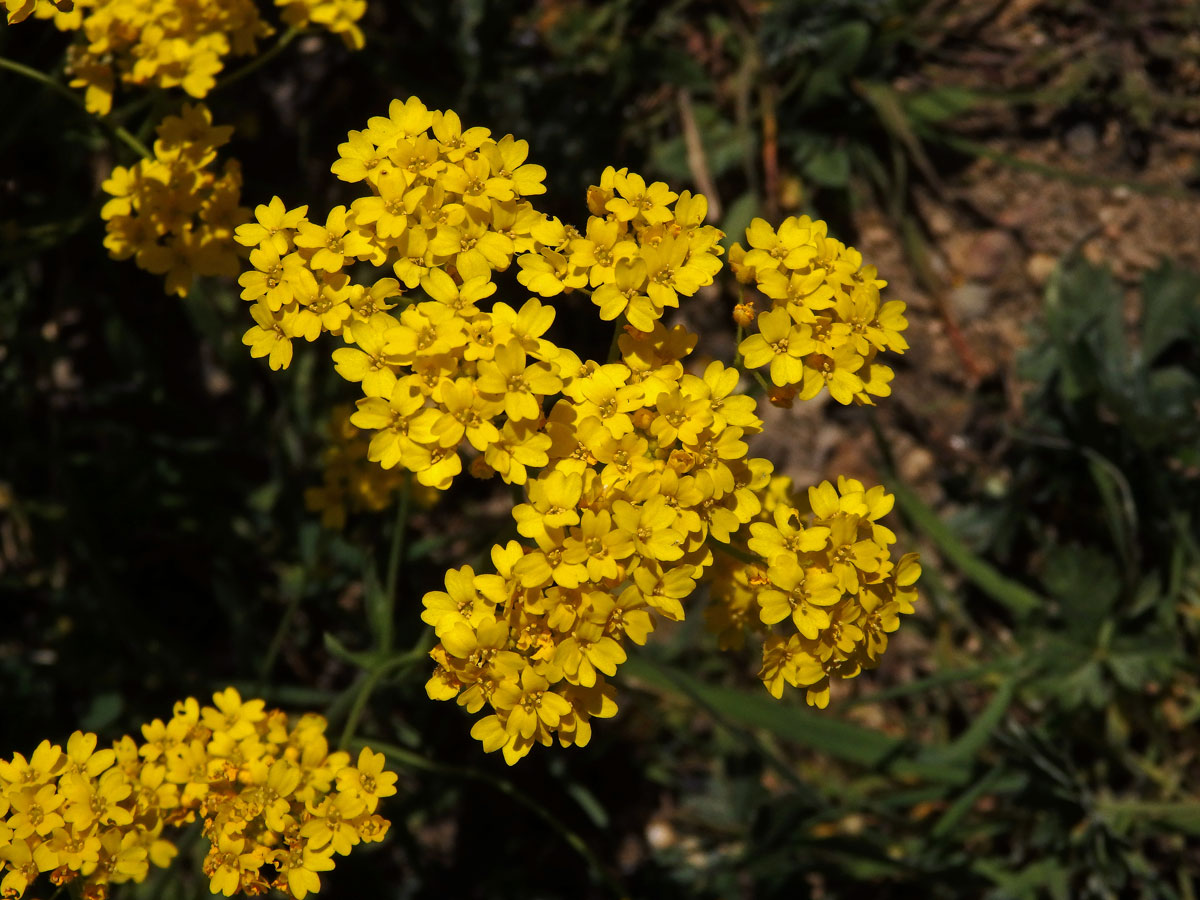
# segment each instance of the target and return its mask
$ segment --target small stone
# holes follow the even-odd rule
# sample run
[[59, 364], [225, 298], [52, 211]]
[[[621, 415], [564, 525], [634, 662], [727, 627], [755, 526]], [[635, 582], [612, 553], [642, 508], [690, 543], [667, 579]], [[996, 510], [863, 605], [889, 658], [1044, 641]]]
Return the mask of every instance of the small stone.
[[1000, 229], [992, 229], [981, 233], [973, 240], [961, 271], [966, 277], [982, 281], [991, 281], [998, 277], [1015, 257], [1018, 250], [1016, 240], [1007, 231]]
[[967, 281], [951, 290], [949, 297], [960, 322], [965, 323], [978, 318], [988, 311], [991, 298], [991, 292], [988, 287], [976, 281]]
[[1082, 255], [1087, 262], [1096, 266], [1104, 264], [1110, 258], [1104, 242], [1095, 238], [1086, 242], [1082, 248]]
[[1099, 135], [1096, 129], [1092, 124], [1084, 122], [1075, 125], [1068, 130], [1063, 137], [1064, 144], [1069, 153], [1080, 158], [1090, 157], [1095, 153], [1099, 145]]
[[1039, 252], [1031, 255], [1026, 264], [1026, 273], [1036, 286], [1042, 286], [1049, 280], [1057, 265], [1056, 257], [1046, 253]]
[[951, 214], [943, 207], [938, 206], [929, 210], [926, 216], [926, 222], [932, 234], [939, 236], [947, 236], [955, 231], [955, 223]]
[[898, 474], [905, 483], [911, 484], [921, 480], [933, 470], [936, 461], [932, 452], [922, 446], [914, 446], [905, 453], [900, 456], [898, 463]]

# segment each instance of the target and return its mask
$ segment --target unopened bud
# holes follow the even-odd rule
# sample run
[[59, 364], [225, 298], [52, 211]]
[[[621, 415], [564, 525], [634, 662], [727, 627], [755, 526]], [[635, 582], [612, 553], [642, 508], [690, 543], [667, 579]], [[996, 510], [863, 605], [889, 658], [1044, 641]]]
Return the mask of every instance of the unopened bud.
[[777, 386], [771, 388], [768, 394], [768, 399], [771, 404], [777, 407], [790, 409], [793, 405], [793, 402], [797, 392], [796, 386], [790, 385], [781, 387]]
[[733, 314], [733, 318], [736, 324], [743, 327], [747, 327], [753, 323], [755, 319], [755, 307], [753, 301], [747, 301], [738, 304], [734, 307]]
[[635, 428], [641, 431], [649, 431], [651, 424], [655, 417], [655, 411], [647, 408], [641, 408], [635, 412], [632, 417], [632, 421]]
[[496, 474], [495, 469], [488, 464], [482, 456], [474, 458], [470, 464], [469, 471], [472, 476], [478, 479], [485, 480], [490, 478]]
[[691, 470], [694, 466], [696, 461], [694, 455], [688, 451], [681, 449], [672, 450], [666, 464], [678, 474], [683, 474]]

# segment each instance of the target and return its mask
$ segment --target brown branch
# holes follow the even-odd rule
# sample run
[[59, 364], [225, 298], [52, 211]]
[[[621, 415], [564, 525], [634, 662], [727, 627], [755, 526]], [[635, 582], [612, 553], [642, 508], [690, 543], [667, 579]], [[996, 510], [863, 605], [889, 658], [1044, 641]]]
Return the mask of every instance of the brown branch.
[[679, 89], [677, 96], [682, 132], [686, 149], [688, 166], [699, 191], [707, 198], [709, 218], [713, 221], [720, 221], [722, 207], [715, 183], [712, 178], [702, 140], [695, 118], [690, 93], [685, 89]]

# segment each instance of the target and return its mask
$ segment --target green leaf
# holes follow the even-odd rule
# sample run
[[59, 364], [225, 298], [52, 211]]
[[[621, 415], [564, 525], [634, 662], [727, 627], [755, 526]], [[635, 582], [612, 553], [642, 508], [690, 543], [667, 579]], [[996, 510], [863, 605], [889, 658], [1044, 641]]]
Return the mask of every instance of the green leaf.
[[820, 63], [820, 69], [838, 77], [844, 78], [849, 76], [857, 70], [862, 62], [871, 38], [871, 29], [867, 23], [860, 21], [851, 21], [833, 28], [824, 35], [822, 41], [822, 48], [826, 51]]
[[1103, 668], [1099, 662], [1094, 659], [1089, 659], [1065, 676], [1055, 676], [1053, 684], [1055, 692], [1063, 704], [1070, 710], [1085, 705], [1095, 708], [1100, 708], [1109, 700], [1109, 688], [1104, 677]]
[[1114, 826], [1120, 832], [1127, 831], [1131, 824], [1140, 820], [1149, 822], [1192, 835], [1200, 836], [1200, 802], [1192, 801], [1166, 802], [1103, 800], [1098, 804], [1098, 813], [1113, 820]]
[[848, 93], [845, 79], [830, 69], [819, 68], [812, 72], [804, 84], [800, 99], [800, 105], [802, 109], [809, 110], [820, 107], [828, 101], [844, 101]]
[[885, 129], [908, 153], [915, 165], [930, 183], [936, 185], [940, 184], [940, 179], [928, 157], [921, 139], [915, 131], [901, 97], [891, 85], [884, 81], [854, 81], [854, 89], [875, 111]]
[[980, 100], [976, 92], [964, 87], [952, 85], [942, 85], [931, 89], [902, 96], [902, 103], [909, 117], [924, 123], [933, 124], [959, 116], [971, 110]]
[[1013, 793], [1023, 789], [1028, 784], [1028, 776], [1020, 772], [1007, 773], [1003, 766], [997, 765], [957, 797], [947, 808], [930, 830], [930, 835], [935, 838], [944, 837], [954, 831], [978, 800], [986, 794]]
[[1171, 264], [1164, 262], [1159, 268], [1146, 274], [1142, 282], [1143, 310], [1141, 325], [1141, 355], [1148, 364], [1156, 359], [1162, 351], [1176, 341], [1185, 340], [1200, 322], [1200, 276]]
[[1022, 585], [1005, 577], [994, 567], [971, 551], [936, 513], [921, 501], [909, 487], [893, 478], [887, 484], [896, 497], [897, 504], [914, 526], [933, 541], [944, 558], [987, 595], [1019, 617], [1024, 617], [1046, 605], [1046, 600]]
[[760, 202], [757, 196], [750, 191], [741, 195], [727, 207], [720, 227], [725, 234], [722, 244], [727, 251], [734, 242], [744, 242], [746, 230], [754, 217], [760, 213]]
[[765, 729], [778, 736], [845, 761], [867, 766], [879, 766], [902, 749], [902, 742], [884, 734], [825, 715], [786, 705], [764, 693], [753, 693], [733, 688], [705, 684], [674, 668], [638, 656], [629, 658], [622, 668], [631, 675], [657, 687], [679, 691], [699, 702], [727, 721], [748, 727]]
[[1138, 549], [1136, 545], [1138, 530], [1138, 517], [1132, 490], [1126, 477], [1117, 466], [1097, 452], [1086, 447], [1082, 449], [1087, 458], [1089, 470], [1100, 494], [1105, 514], [1105, 520], [1116, 548], [1121, 557], [1127, 572], [1132, 572], [1136, 566]]
[[1014, 697], [1017, 684], [1015, 677], [1009, 677], [1002, 682], [985, 708], [979, 713], [971, 724], [958, 738], [948, 745], [929, 748], [917, 758], [921, 763], [936, 765], [946, 765], [967, 764], [973, 761], [990, 739], [993, 733], [1003, 720]]
[[1045, 318], [1047, 329], [1059, 356], [1060, 396], [1068, 406], [1097, 391], [1102, 381], [1120, 389], [1127, 380], [1129, 355], [1124, 332], [1122, 295], [1108, 269], [1080, 262], [1059, 268], [1047, 285]]
[[124, 710], [124, 703], [122, 697], [117, 693], [109, 692], [96, 695], [79, 723], [80, 729], [86, 732], [96, 732], [103, 731], [115, 722]]
[[1040, 900], [1044, 897], [1049, 897], [1053, 900], [1069, 900], [1069, 870], [1058, 860], [1051, 858], [1043, 858], [1021, 869], [1014, 871], [1008, 868], [1010, 860], [978, 860], [973, 865], [974, 870], [989, 878], [1001, 889], [1002, 893], [987, 895], [1008, 900]]
[[1092, 547], [1071, 544], [1054, 546], [1049, 552], [1042, 579], [1048, 591], [1056, 598], [1068, 629], [1079, 638], [1095, 634], [1104, 620], [1109, 616], [1119, 595], [1120, 582], [1117, 568], [1110, 555]]
[[1114, 652], [1104, 658], [1104, 663], [1117, 683], [1128, 690], [1137, 691], [1143, 690], [1147, 684], [1164, 676], [1169, 677], [1172, 660], [1168, 652], [1156, 648], [1151, 650], [1138, 650], [1118, 653]]
[[331, 632], [324, 632], [323, 637], [323, 643], [326, 650], [333, 657], [349, 664], [368, 671], [375, 669], [380, 660], [380, 654], [376, 651], [351, 651], [337, 638]]
[[803, 175], [822, 186], [836, 188], [844, 187], [848, 184], [850, 175], [850, 165], [849, 154], [843, 149], [830, 144], [810, 155], [803, 164]]

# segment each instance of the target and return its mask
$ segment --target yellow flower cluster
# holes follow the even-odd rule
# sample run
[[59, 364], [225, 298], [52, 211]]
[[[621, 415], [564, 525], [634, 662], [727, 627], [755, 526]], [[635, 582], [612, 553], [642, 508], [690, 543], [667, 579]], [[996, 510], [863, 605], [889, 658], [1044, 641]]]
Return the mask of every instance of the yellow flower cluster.
[[584, 237], [559, 225], [555, 241], [540, 247], [538, 253], [521, 256], [519, 282], [545, 298], [568, 290], [589, 290], [602, 320], [611, 321], [623, 315], [634, 328], [647, 333], [668, 307], [678, 308], [680, 296], [689, 297], [713, 281], [713, 276], [721, 269], [719, 240], [724, 236], [716, 227], [703, 225], [707, 212], [707, 198], [685, 191], [678, 195], [660, 181], [647, 186], [643, 178], [624, 169], [605, 168], [600, 185], [591, 187], [586, 197], [590, 215]]
[[84, 89], [87, 110], [102, 115], [111, 111], [117, 82], [140, 87], [180, 88], [194, 98], [203, 98], [214, 86], [228, 54], [249, 55], [256, 51], [256, 40], [271, 33], [271, 26], [260, 18], [254, 0], [75, 0], [72, 10], [65, 12], [53, 4], [40, 0], [31, 11], [40, 18], [52, 18], [61, 31], [80, 31], [80, 38], [69, 50], [68, 71], [71, 86]]
[[[390, 824], [376, 813], [379, 799], [395, 794], [395, 774], [383, 772], [383, 757], [364, 748], [355, 766], [347, 753], [329, 753], [324, 718], [308, 713], [292, 724], [281, 710], [265, 710], [263, 700], [243, 701], [233, 688], [214, 695], [214, 706], [200, 706], [194, 698], [177, 703], [170, 721], [155, 720], [142, 728], [142, 744], [127, 736], [98, 751], [96, 734], [73, 733], [65, 750], [44, 740], [28, 759], [18, 753], [0, 767], [0, 898], [18, 900], [42, 872], [57, 886], [78, 880], [87, 900], [103, 900], [112, 884], [144, 881], [150, 866], [166, 867], [178, 851], [163, 835], [164, 829], [202, 818], [204, 833], [212, 845], [203, 865], [213, 893], [262, 895], [272, 885], [299, 899], [320, 888], [318, 872], [333, 868], [333, 855], [346, 855], [357, 842], [381, 840]], [[261, 870], [272, 867], [273, 879]]]
[[366, 11], [366, 0], [275, 0], [276, 5], [283, 7], [282, 19], [293, 27], [303, 27], [313, 24], [319, 25], [342, 39], [346, 47], [351, 50], [361, 50], [365, 42], [363, 31], [356, 25]]
[[36, 13], [39, 18], [47, 18], [61, 14], [67, 14], [73, 12], [75, 5], [74, 0], [0, 0], [0, 9], [5, 9], [8, 24], [12, 25], [23, 21], [31, 15]]
[[[387, 469], [402, 463], [424, 485], [445, 489], [463, 469], [458, 447], [470, 444], [509, 483], [524, 483], [526, 465], [544, 465], [548, 439], [535, 433], [542, 398], [559, 391], [562, 381], [551, 361], [559, 350], [541, 337], [553, 320], [554, 311], [531, 299], [518, 310], [499, 302], [486, 312], [475, 305], [495, 292], [491, 271], [508, 267], [515, 252], [535, 246], [533, 231], [548, 224], [522, 196], [542, 192], [543, 168], [526, 164], [527, 143], [506, 137], [496, 142], [483, 127], [463, 130], [455, 112], [430, 111], [415, 98], [393, 102], [389, 116], [371, 118], [367, 131], [351, 133], [332, 171], [345, 181], [370, 187], [371, 193], [330, 211], [323, 225], [307, 220], [307, 206], [288, 211], [278, 197], [255, 211], [257, 221], [237, 229], [237, 240], [249, 247], [252, 267], [239, 280], [256, 324], [242, 338], [255, 357], [268, 357], [272, 369], [290, 364], [292, 338], [314, 340], [326, 330], [350, 345], [333, 353], [338, 373], [364, 390], [352, 423], [373, 432], [368, 455]], [[345, 271], [355, 260], [390, 266], [396, 275], [360, 285]], [[398, 316], [389, 314], [402, 283], [411, 288], [419, 285], [429, 300], [407, 306]]]
[[101, 215], [106, 222], [105, 246], [118, 261], [133, 257], [140, 268], [165, 277], [166, 292], [186, 296], [195, 275], [234, 275], [239, 269], [238, 249], [233, 239], [235, 227], [250, 213], [239, 205], [243, 177], [237, 160], [227, 160], [222, 174], [212, 171], [218, 148], [228, 142], [233, 128], [213, 125], [211, 114], [203, 104], [185, 105], [179, 116], [167, 116], [158, 127], [153, 160], [140, 160], [130, 167], [116, 167], [101, 188], [113, 197], [102, 206]]
[[[323, 225], [307, 220], [307, 206], [288, 210], [278, 197], [256, 210], [257, 222], [238, 228], [237, 239], [254, 250], [240, 282], [256, 323], [243, 337], [254, 355], [281, 369], [291, 360], [291, 339], [331, 332], [350, 345], [333, 351], [337, 372], [364, 392], [350, 422], [372, 433], [367, 456], [387, 468], [406, 466], [423, 485], [447, 489], [469, 456], [471, 474], [523, 486], [523, 500], [512, 511], [524, 539], [492, 547], [495, 574], [477, 574], [470, 566], [446, 573], [446, 590], [425, 595], [423, 618], [438, 636], [428, 694], [485, 714], [471, 732], [512, 764], [537, 744], [584, 745], [590, 740], [592, 718], [615, 714], [614, 692], [606, 680], [626, 658], [625, 642], [644, 643], [659, 617], [682, 620], [685, 600], [714, 563], [712, 547], [746, 542], [749, 525], [761, 518], [773, 484], [771, 463], [749, 457], [745, 438], [762, 430], [754, 398], [737, 392], [741, 374], [716, 360], [699, 372], [684, 369], [698, 335], [660, 323], [664, 311], [711, 282], [720, 266], [722, 232], [704, 224], [706, 200], [610, 167], [589, 191], [587, 236], [537, 211], [524, 197], [542, 192], [543, 168], [526, 163], [527, 143], [462, 126], [454, 112], [432, 112], [413, 97], [349, 136], [331, 170], [344, 181], [364, 184], [371, 193], [330, 212]], [[831, 629], [850, 629], [854, 604], [875, 611], [862, 592], [884, 596], [892, 566], [884, 549], [860, 584], [842, 578], [844, 532], [885, 513], [877, 493], [846, 494], [846, 524], [824, 508], [795, 567], [814, 571], [825, 557], [838, 594], [820, 596], [841, 618], [824, 622], [813, 640], [845, 644]], [[609, 362], [586, 361], [546, 338], [555, 310], [533, 297], [517, 308], [501, 301], [480, 307], [498, 289], [492, 278], [517, 258], [519, 283], [544, 297], [589, 288], [603, 319], [624, 319]], [[345, 270], [355, 262], [392, 267], [393, 277], [357, 284]], [[392, 312], [401, 284], [424, 295]], [[749, 587], [761, 567], [743, 563], [738, 577]], [[787, 562], [768, 560], [788, 591]], [[763, 594], [773, 618], [784, 606]], [[869, 532], [877, 543], [891, 532]]]
[[[737, 542], [741, 557], [751, 553], [766, 564], [748, 567], [727, 556], [719, 561], [713, 572], [712, 602], [706, 611], [707, 626], [717, 633], [721, 647], [740, 647], [748, 627], [765, 635], [761, 678], [772, 695], [780, 698], [784, 684], [806, 688], [807, 703], [823, 708], [828, 705], [830, 678], [854, 678], [865, 668], [874, 668], [887, 646], [887, 635], [899, 629], [899, 615], [912, 613], [920, 569], [916, 554], [908, 553], [893, 563], [889, 548], [897, 538], [877, 521], [891, 510], [895, 499], [881, 487], [866, 488], [857, 480], [839, 477], [836, 489], [828, 480], [808, 489], [807, 499], [793, 495], [789, 478], [772, 479], [759, 514]], [[786, 636], [771, 631], [774, 625], [782, 625]]]
[[[273, 27], [261, 17], [253, 0], [22, 0], [2, 0], [11, 25], [32, 15], [52, 19], [60, 30], [81, 32], [80, 40], [70, 48], [68, 67], [72, 87], [84, 89], [86, 109], [101, 116], [111, 112], [116, 83], [165, 89], [180, 88], [193, 98], [202, 99], [213, 89], [229, 55], [254, 55], [258, 40], [273, 33]], [[275, 0], [283, 8], [283, 20], [296, 27], [317, 24], [341, 36], [349, 48], [361, 49], [364, 36], [356, 24], [365, 11], [365, 0]]]
[[746, 366], [753, 369], [769, 367], [769, 376], [784, 402], [797, 395], [803, 400], [812, 399], [824, 389], [839, 403], [873, 404], [872, 396], [890, 396], [893, 370], [874, 361], [878, 353], [888, 349], [902, 354], [908, 345], [900, 333], [908, 326], [903, 316], [905, 304], [896, 300], [880, 304], [880, 289], [886, 286], [873, 266], [864, 266], [861, 253], [828, 236], [826, 223], [803, 216], [786, 218], [776, 232], [764, 219], [755, 219], [745, 233], [750, 251], [735, 243], [730, 253], [730, 265], [740, 283], [754, 283], [770, 302], [770, 308], [757, 314], [758, 333], [746, 338], [738, 347]]
[[[392, 505], [398, 491], [410, 475], [395, 469], [385, 469], [369, 461], [369, 438], [351, 422], [352, 409], [348, 406], [340, 405], [334, 408], [327, 428], [329, 443], [322, 457], [323, 469], [322, 485], [305, 490], [305, 506], [311, 511], [321, 513], [323, 526], [338, 530], [344, 527], [348, 513], [378, 512]], [[437, 491], [425, 488], [413, 498], [419, 506], [428, 507], [436, 503]]]
[[535, 743], [587, 744], [591, 717], [611, 716], [617, 708], [606, 680], [626, 658], [625, 641], [644, 644], [659, 615], [675, 622], [684, 618], [683, 602], [714, 558], [708, 539], [723, 543], [760, 510], [759, 496], [773, 469], [767, 460], [748, 458], [744, 437], [761, 430], [752, 397], [734, 394], [739, 374], [714, 361], [699, 376], [686, 372], [681, 362], [697, 342], [681, 325], [669, 331], [657, 322], [649, 333], [629, 328], [619, 339], [620, 361], [602, 366], [591, 362], [564, 374], [562, 393], [545, 420], [548, 462], [525, 486], [526, 501], [512, 509], [519, 533], [531, 543], [510, 542], [491, 551], [497, 575], [477, 575], [468, 567], [447, 574], [445, 591], [425, 595], [423, 620], [432, 625], [441, 642], [431, 653], [439, 665], [426, 688], [433, 699], [454, 699], [471, 711], [490, 709], [471, 731], [489, 751], [501, 749], [509, 764], [524, 756]]

